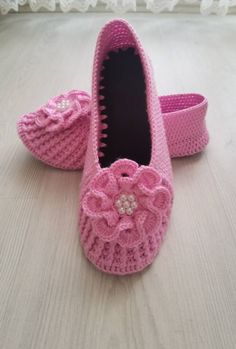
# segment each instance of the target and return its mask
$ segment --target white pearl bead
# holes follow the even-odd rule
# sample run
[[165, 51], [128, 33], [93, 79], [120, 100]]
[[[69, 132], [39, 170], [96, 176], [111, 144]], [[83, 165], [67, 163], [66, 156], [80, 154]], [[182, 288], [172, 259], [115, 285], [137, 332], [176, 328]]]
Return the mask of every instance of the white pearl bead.
[[132, 201], [134, 202], [131, 202], [131, 207], [132, 209], [136, 209], [137, 208], [137, 204], [136, 201]]
[[126, 209], [126, 211], [127, 215], [132, 215], [133, 211], [134, 210], [130, 207]]
[[61, 100], [61, 101], [57, 103], [57, 108], [60, 109], [64, 109], [68, 108], [69, 104], [70, 106], [70, 101], [65, 99]]
[[124, 194], [123, 193], [120, 197], [120, 200], [123, 201], [123, 202], [127, 200], [127, 196]]
[[125, 201], [123, 204], [124, 209], [125, 208], [129, 208], [130, 206], [130, 205], [129, 201]]
[[123, 205], [122, 204], [121, 200], [118, 199], [115, 203], [116, 207], [119, 208]]
[[125, 214], [125, 209], [122, 207], [119, 208], [119, 213], [121, 214]]
[[137, 207], [136, 196], [132, 194], [127, 195], [125, 194], [121, 194], [117, 200], [115, 201], [115, 205], [119, 214], [124, 215], [122, 214], [132, 215]]
[[132, 202], [135, 201], [135, 196], [133, 194], [129, 194], [131, 195], [128, 195], [128, 200]]

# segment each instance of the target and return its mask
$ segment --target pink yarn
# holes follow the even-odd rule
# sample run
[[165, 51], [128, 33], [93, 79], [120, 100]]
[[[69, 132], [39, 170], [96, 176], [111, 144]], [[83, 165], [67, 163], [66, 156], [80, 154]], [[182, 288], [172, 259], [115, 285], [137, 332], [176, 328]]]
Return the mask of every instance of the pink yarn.
[[[75, 121], [73, 117], [65, 118], [60, 116], [55, 117], [55, 104], [63, 96], [65, 99], [67, 95], [78, 96], [85, 99], [84, 103], [88, 103], [89, 95], [82, 91], [71, 91], [68, 93], [55, 97], [46, 104], [47, 114], [42, 112], [46, 107], [39, 108], [36, 112], [23, 115], [18, 122], [18, 132], [21, 139], [25, 145], [32, 153], [37, 158], [43, 162], [55, 167], [71, 170], [79, 169], [83, 168], [89, 130], [89, 125], [90, 111], [86, 111], [89, 105], [84, 110], [84, 117], [81, 118], [79, 113], [74, 113], [70, 115], [76, 115]], [[181, 94], [161, 96], [159, 98], [169, 151], [171, 158], [187, 156], [200, 152], [205, 148], [209, 140], [209, 135], [206, 126], [205, 120], [207, 108], [207, 101], [205, 97], [199, 94], [193, 93]], [[74, 102], [73, 107], [76, 111], [81, 109]]]
[[[172, 200], [172, 194], [169, 189], [163, 184], [162, 179], [154, 168], [145, 166], [139, 167], [136, 162], [125, 159], [116, 161], [108, 168], [99, 170], [91, 182], [90, 187], [82, 202], [82, 206], [85, 213], [91, 220], [94, 233], [104, 241], [108, 242], [115, 241], [122, 247], [127, 247], [131, 248], [141, 243], [145, 236], [151, 233], [160, 226], [162, 219], [162, 215], [166, 216]], [[122, 177], [124, 172], [129, 176]]]
[[205, 148], [209, 141], [209, 134], [206, 125], [205, 119], [208, 105], [207, 100], [205, 97], [199, 94], [190, 93], [188, 94], [179, 94], [167, 96], [161, 96], [160, 101], [163, 117], [169, 151], [172, 158], [192, 155], [202, 151]]
[[[172, 204], [172, 173], [169, 155], [160, 107], [155, 88], [151, 67], [139, 40], [131, 26], [122, 20], [115, 20], [108, 23], [101, 31], [98, 37], [94, 60], [92, 90], [92, 96], [91, 123], [80, 195], [80, 232], [81, 244], [88, 259], [98, 268], [105, 272], [116, 274], [127, 274], [139, 271], [152, 263], [159, 250], [164, 235], [166, 231]], [[100, 145], [100, 134], [103, 122], [100, 112], [99, 103], [99, 91], [100, 73], [103, 66], [103, 61], [109, 51], [119, 48], [126, 48], [134, 46], [141, 59], [146, 87], [146, 99], [152, 146], [150, 150], [151, 154], [151, 160], [148, 166], [138, 166], [134, 161], [127, 159], [116, 161], [109, 168], [101, 169], [99, 160], [98, 149]], [[116, 210], [114, 204], [122, 194], [133, 195], [137, 201], [137, 212], [133, 213], [132, 219], [126, 212], [124, 215]], [[125, 168], [126, 174], [125, 178], [119, 175]]]
[[76, 121], [80, 118], [88, 116], [90, 112], [90, 98], [88, 94], [82, 91], [73, 90], [69, 92], [53, 98], [44, 106], [37, 111], [35, 121], [36, 125], [40, 128], [44, 128], [45, 131], [60, 131], [68, 128]]
[[45, 163], [55, 167], [66, 169], [78, 169], [83, 167], [85, 154], [87, 146], [87, 139], [89, 130], [90, 118], [90, 97], [85, 91], [73, 91], [69, 92], [53, 98], [48, 103], [37, 110], [36, 112], [23, 115], [17, 123], [18, 134], [25, 145], [35, 157], [39, 159]]
[[[204, 149], [208, 142], [209, 137], [205, 122], [207, 107], [207, 99], [199, 94], [182, 94], [157, 97], [149, 62], [133, 30], [125, 21], [115, 20], [104, 27], [99, 36], [94, 61], [91, 128], [90, 124], [90, 113], [91, 103], [89, 95], [82, 91], [72, 91], [53, 98], [47, 104], [40, 108], [36, 112], [23, 115], [20, 119], [17, 126], [19, 135], [23, 142], [35, 157], [52, 166], [65, 169], [80, 169], [84, 166], [85, 153], [87, 148], [85, 169], [82, 182], [80, 217], [81, 242], [87, 257], [96, 267], [106, 272], [116, 274], [126, 274], [136, 272], [143, 269], [153, 261], [159, 249], [168, 224], [173, 198], [171, 166], [166, 144], [167, 141], [171, 157], [185, 156], [194, 154]], [[129, 47], [135, 47], [142, 61], [146, 84], [148, 113], [152, 142], [152, 152], [150, 166], [140, 166], [134, 161], [127, 159], [116, 160], [109, 168], [101, 168], [99, 162], [98, 146], [101, 146], [100, 135], [101, 129], [106, 127], [98, 109], [98, 83], [103, 60], [109, 50]], [[124, 172], [129, 176], [123, 177]], [[165, 133], [163, 128], [164, 121]]]

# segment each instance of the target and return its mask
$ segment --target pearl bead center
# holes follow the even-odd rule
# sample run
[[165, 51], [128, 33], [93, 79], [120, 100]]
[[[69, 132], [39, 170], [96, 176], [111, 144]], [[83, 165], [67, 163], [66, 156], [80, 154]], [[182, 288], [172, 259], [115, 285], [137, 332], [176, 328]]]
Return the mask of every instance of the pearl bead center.
[[115, 202], [115, 205], [119, 214], [122, 215], [126, 214], [128, 215], [132, 215], [136, 209], [138, 205], [137, 204], [137, 200], [135, 195], [133, 194], [121, 194]]
[[70, 105], [70, 101], [66, 99], [62, 99], [61, 101], [57, 103], [57, 107], [59, 110], [63, 110], [67, 109]]

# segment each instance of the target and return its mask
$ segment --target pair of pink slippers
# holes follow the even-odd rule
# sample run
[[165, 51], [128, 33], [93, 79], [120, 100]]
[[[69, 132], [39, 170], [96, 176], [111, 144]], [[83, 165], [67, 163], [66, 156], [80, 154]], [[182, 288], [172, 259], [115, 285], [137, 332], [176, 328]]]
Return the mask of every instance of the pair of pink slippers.
[[80, 195], [80, 216], [79, 220], [81, 244], [88, 259], [98, 268], [104, 272], [123, 275], [140, 271], [152, 263], [158, 252], [169, 222], [173, 199], [172, 173], [170, 157], [179, 157], [191, 155], [202, 151], [208, 143], [209, 138], [205, 123], [207, 99], [198, 94], [184, 94], [164, 96], [158, 98], [149, 59], [132, 27], [123, 20], [113, 20], [105, 25], [98, 36], [93, 67], [92, 90], [91, 98], [86, 92], [74, 90], [54, 98], [34, 113], [23, 115], [18, 122], [18, 132], [22, 141], [35, 157], [52, 166], [65, 169], [80, 169], [84, 167]]

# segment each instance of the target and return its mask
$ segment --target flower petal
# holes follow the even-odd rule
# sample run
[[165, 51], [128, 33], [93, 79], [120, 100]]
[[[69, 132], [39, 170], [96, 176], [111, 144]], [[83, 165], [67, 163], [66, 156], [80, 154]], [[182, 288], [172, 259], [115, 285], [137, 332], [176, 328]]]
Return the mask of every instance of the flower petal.
[[72, 102], [73, 106], [73, 109], [76, 111], [78, 109], [80, 110], [79, 115], [77, 114], [78, 116], [88, 116], [90, 113], [91, 108], [90, 97], [86, 92], [82, 91], [72, 90], [67, 95], [67, 99], [68, 99]]
[[110, 168], [116, 177], [116, 178], [123, 177], [133, 177], [136, 172], [138, 168], [138, 164], [135, 162], [131, 160], [125, 159], [120, 159], [113, 163]]
[[120, 221], [117, 227], [118, 233], [119, 233], [119, 237], [117, 239], [118, 245], [119, 243], [121, 247], [133, 247], [137, 245], [139, 243], [141, 239], [141, 235], [134, 222], [130, 217], [125, 217], [120, 220]]
[[118, 187], [116, 179], [110, 169], [103, 169], [105, 170], [101, 170], [95, 177], [91, 185], [91, 186], [95, 191], [103, 193], [103, 192], [107, 194], [108, 195], [113, 195], [117, 193], [118, 189]]
[[112, 227], [110, 226], [105, 218], [101, 218], [99, 219], [94, 221], [93, 224], [93, 229], [96, 235], [100, 237], [103, 240], [109, 242], [107, 241], [112, 241], [116, 239], [117, 238], [119, 233], [115, 227]]
[[143, 211], [146, 213], [145, 216], [138, 218], [140, 219], [136, 221], [136, 225], [142, 229], [142, 234], [152, 234], [154, 230], [158, 228], [160, 225], [161, 221], [161, 217], [160, 213], [153, 213], [149, 211]]
[[45, 113], [40, 110], [38, 110], [37, 113], [37, 115], [35, 119], [35, 122], [38, 127], [43, 128], [49, 124], [50, 123], [50, 119], [48, 119], [47, 115]]
[[110, 211], [107, 211], [103, 213], [103, 217], [107, 220], [108, 225], [114, 227], [117, 225], [119, 218], [119, 216], [117, 212], [113, 210], [108, 210]]
[[89, 191], [85, 196], [82, 201], [82, 207], [86, 215], [92, 218], [99, 218], [104, 217], [105, 212], [109, 211], [110, 207], [111, 209], [112, 203], [111, 201], [104, 193]]
[[169, 206], [171, 201], [171, 197], [169, 192], [169, 190], [163, 187], [158, 189], [155, 195], [155, 197], [153, 201], [153, 205], [159, 209], [160, 210], [166, 210]]
[[139, 172], [137, 176], [138, 177], [137, 182], [138, 187], [141, 191], [143, 193], [147, 195], [153, 195], [157, 189], [161, 182], [161, 178], [157, 171], [154, 169], [150, 167], [141, 166]]
[[73, 90], [69, 91], [66, 95], [65, 93], [65, 98], [68, 98], [72, 100], [77, 100], [90, 102], [90, 97], [88, 93], [84, 91], [76, 90]]
[[70, 127], [81, 115], [81, 107], [77, 106], [75, 109], [73, 105], [72, 107], [70, 107], [61, 114], [64, 120], [63, 124], [63, 128], [65, 129]]
[[122, 177], [122, 176], [117, 179], [117, 180], [119, 184], [120, 188], [122, 188], [123, 191], [130, 191], [135, 183], [134, 179], [132, 178], [134, 177], [124, 177], [126, 176]]
[[166, 188], [169, 192], [171, 196], [171, 200], [173, 200], [173, 189], [169, 182], [164, 178], [162, 178], [161, 185], [161, 186]]
[[48, 111], [48, 116], [47, 114], [48, 119], [49, 119], [54, 122], [58, 122], [63, 120], [62, 119], [61, 113], [58, 112], [58, 111], [54, 111], [50, 113]]
[[167, 210], [171, 203], [171, 196], [167, 188], [161, 187], [160, 187], [156, 190], [155, 195], [154, 195], [150, 197], [146, 197], [142, 199], [142, 204], [149, 210], [154, 213], [159, 213], [159, 212]]

